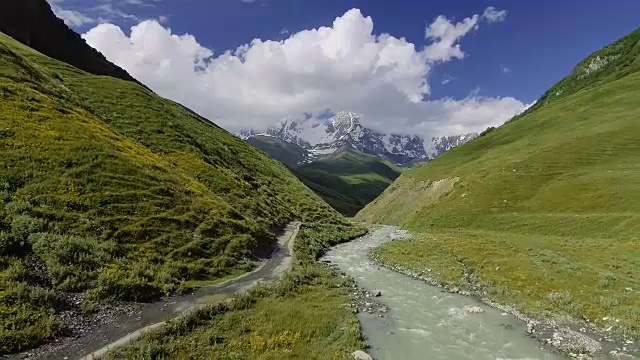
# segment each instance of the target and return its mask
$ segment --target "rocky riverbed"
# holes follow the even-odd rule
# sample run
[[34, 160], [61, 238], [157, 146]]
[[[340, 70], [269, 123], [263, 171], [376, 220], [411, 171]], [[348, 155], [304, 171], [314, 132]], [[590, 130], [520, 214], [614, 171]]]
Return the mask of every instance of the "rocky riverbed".
[[[424, 282], [429, 285], [441, 288], [444, 292], [457, 294], [475, 298], [485, 304], [511, 315], [526, 324], [527, 328], [526, 332], [528, 336], [536, 339], [542, 343], [556, 349], [566, 356], [578, 359], [633, 359], [640, 358], [640, 344], [630, 339], [614, 339], [609, 333], [610, 329], [600, 329], [592, 322], [567, 318], [537, 320], [525, 315], [511, 306], [500, 304], [490, 300], [476, 287], [471, 285], [469, 290], [461, 289], [457, 287], [450, 287], [439, 282], [430, 275], [431, 271], [427, 268], [423, 273], [418, 273], [400, 266], [387, 264], [384, 260], [374, 255], [370, 251], [369, 256], [370, 260], [381, 266]], [[410, 236], [407, 232], [405, 236], [393, 240], [397, 241], [407, 240]]]
[[474, 299], [431, 286], [425, 286], [422, 281], [388, 269], [373, 262], [369, 257], [370, 249], [390, 240], [403, 237], [407, 233], [393, 227], [384, 226], [373, 230], [368, 235], [345, 244], [338, 245], [328, 252], [321, 260], [329, 263], [355, 280], [358, 286], [348, 285], [352, 298], [352, 309], [358, 313], [362, 331], [370, 347], [367, 352], [377, 360], [394, 359], [466, 359], [473, 360], [477, 359], [518, 358], [556, 360], [561, 358], [557, 352], [526, 335], [527, 325], [505, 312], [493, 308]]
[[[26, 351], [20, 354], [10, 355], [5, 356], [5, 358], [16, 359], [29, 359], [34, 358], [45, 359], [56, 358], [55, 354], [86, 334], [89, 334], [104, 326], [111, 326], [123, 319], [134, 319], [140, 316], [144, 304], [129, 302], [93, 303], [88, 308], [85, 294], [78, 294], [66, 293], [60, 295], [58, 300], [61, 304], [62, 309], [58, 315], [64, 329], [64, 333], [58, 338], [36, 349]], [[64, 357], [61, 359], [67, 359], [70, 357]]]

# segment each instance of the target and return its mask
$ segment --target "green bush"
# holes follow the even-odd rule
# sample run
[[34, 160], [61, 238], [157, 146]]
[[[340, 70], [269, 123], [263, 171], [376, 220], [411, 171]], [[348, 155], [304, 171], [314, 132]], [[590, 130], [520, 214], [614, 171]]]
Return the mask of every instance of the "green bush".
[[11, 231], [16, 240], [23, 242], [25, 242], [31, 234], [34, 234], [43, 231], [45, 228], [45, 223], [43, 220], [26, 215], [16, 215], [11, 222]]
[[95, 239], [46, 233], [38, 233], [30, 236], [29, 241], [32, 245], [34, 252], [46, 265], [47, 271], [53, 285], [56, 289], [66, 291], [80, 291], [91, 288], [97, 276], [96, 271], [102, 264], [111, 259], [111, 250], [115, 246], [111, 243], [98, 243]]
[[0, 256], [12, 255], [18, 252], [24, 243], [17, 238], [11, 233], [3, 231], [0, 231]]
[[162, 269], [138, 262], [119, 262], [115, 264], [100, 270], [97, 281], [97, 291], [101, 298], [126, 301], [151, 301], [159, 298], [172, 289], [177, 287], [178, 284], [173, 284], [169, 282], [165, 283], [161, 280], [156, 282], [157, 278], [168, 280], [170, 276], [162, 274]]

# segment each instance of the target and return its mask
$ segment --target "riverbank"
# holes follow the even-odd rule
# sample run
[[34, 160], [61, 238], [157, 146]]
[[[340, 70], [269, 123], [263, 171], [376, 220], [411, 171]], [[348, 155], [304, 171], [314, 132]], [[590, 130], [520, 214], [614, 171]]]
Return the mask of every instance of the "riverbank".
[[365, 230], [343, 224], [303, 224], [295, 243], [295, 257], [292, 270], [277, 282], [260, 284], [246, 293], [229, 300], [206, 305], [168, 323], [161, 328], [147, 333], [132, 343], [107, 354], [107, 359], [136, 358], [191, 358], [224, 359], [234, 358], [245, 359], [290, 359], [297, 358], [330, 359], [352, 359], [353, 351], [367, 347], [362, 341], [358, 320], [351, 308], [349, 294], [352, 281], [330, 267], [317, 263], [316, 258], [332, 245], [364, 235]]
[[27, 358], [35, 360], [39, 359], [95, 357], [101, 356], [109, 349], [136, 340], [130, 334], [140, 334], [141, 329], [153, 328], [167, 321], [180, 316], [200, 305], [204, 300], [219, 296], [229, 297], [237, 293], [242, 293], [262, 282], [280, 279], [292, 267], [294, 241], [302, 225], [298, 222], [291, 222], [278, 238], [277, 246], [271, 256], [251, 271], [198, 289], [189, 293], [168, 296], [157, 302], [151, 303], [120, 302], [106, 303], [97, 303], [90, 313], [81, 310], [86, 294], [69, 295], [65, 297], [68, 309], [60, 315], [68, 331], [67, 336], [59, 338], [50, 343], [24, 353], [6, 356], [9, 359], [20, 359]]
[[421, 360], [427, 357], [431, 360], [442, 359], [469, 359], [523, 358], [553, 360], [562, 358], [535, 340], [525, 336], [526, 326], [512, 316], [480, 303], [471, 298], [443, 291], [437, 287], [424, 286], [420, 281], [378, 265], [369, 258], [369, 250], [406, 233], [392, 226], [381, 226], [371, 229], [368, 235], [333, 248], [321, 259], [338, 268], [357, 283], [359, 291], [352, 290], [356, 295], [361, 293], [365, 296], [355, 300], [371, 304], [371, 300], [383, 304], [388, 310], [382, 314], [368, 311], [357, 312], [362, 331], [370, 348], [367, 352], [376, 359], [396, 359]]
[[[636, 342], [630, 339], [621, 339], [611, 333], [611, 327], [603, 329], [587, 319], [579, 320], [567, 316], [545, 317], [526, 314], [512, 306], [506, 305], [491, 298], [490, 293], [486, 289], [486, 284], [470, 270], [466, 268], [463, 261], [457, 261], [462, 267], [461, 281], [451, 281], [451, 274], [444, 274], [448, 269], [442, 266], [430, 268], [429, 264], [405, 261], [395, 253], [390, 254], [399, 243], [406, 246], [411, 243], [411, 237], [407, 231], [406, 236], [396, 239], [395, 244], [388, 243], [372, 250], [369, 255], [370, 259], [381, 266], [424, 282], [428, 285], [438, 287], [449, 293], [454, 293], [474, 298], [483, 303], [511, 315], [527, 325], [527, 335], [546, 345], [553, 347], [569, 358], [590, 359], [612, 358], [619, 359], [635, 358], [640, 356], [640, 348]], [[410, 249], [404, 249], [398, 253], [406, 253]]]

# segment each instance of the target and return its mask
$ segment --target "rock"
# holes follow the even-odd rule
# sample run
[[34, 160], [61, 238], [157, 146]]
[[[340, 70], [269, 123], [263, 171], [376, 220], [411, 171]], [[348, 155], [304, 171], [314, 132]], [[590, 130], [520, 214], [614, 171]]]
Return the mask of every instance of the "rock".
[[352, 353], [353, 358], [357, 360], [373, 360], [373, 359], [370, 355], [365, 352], [361, 350], [357, 350]]
[[47, 1], [43, 0], [23, 0], [19, 1], [0, 1], [0, 31], [22, 43], [50, 57], [64, 62], [90, 73], [97, 75], [105, 75], [139, 83], [123, 69], [111, 63], [98, 51], [91, 47], [75, 32], [66, 26], [64, 22], [55, 15]]
[[375, 297], [379, 297], [383, 295], [382, 294], [381, 291], [377, 291], [375, 294]]
[[531, 334], [535, 332], [535, 326], [532, 322], [528, 322], [530, 323], [527, 323], [527, 331], [525, 331], [529, 334]]
[[484, 311], [481, 307], [477, 306], [469, 306], [465, 308], [465, 310], [466, 312], [472, 314], [479, 313], [483, 313]]

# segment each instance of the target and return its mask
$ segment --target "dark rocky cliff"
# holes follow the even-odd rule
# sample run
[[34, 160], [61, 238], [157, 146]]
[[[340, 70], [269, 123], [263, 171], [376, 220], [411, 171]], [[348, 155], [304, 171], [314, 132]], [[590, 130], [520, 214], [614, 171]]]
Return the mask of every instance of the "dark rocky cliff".
[[50, 57], [56, 59], [93, 74], [111, 76], [125, 80], [138, 82], [123, 69], [111, 63], [99, 52], [88, 45], [81, 36], [72, 30], [60, 19], [56, 17], [46, 0], [0, 0], [0, 31], [10, 36], [24, 44]]

